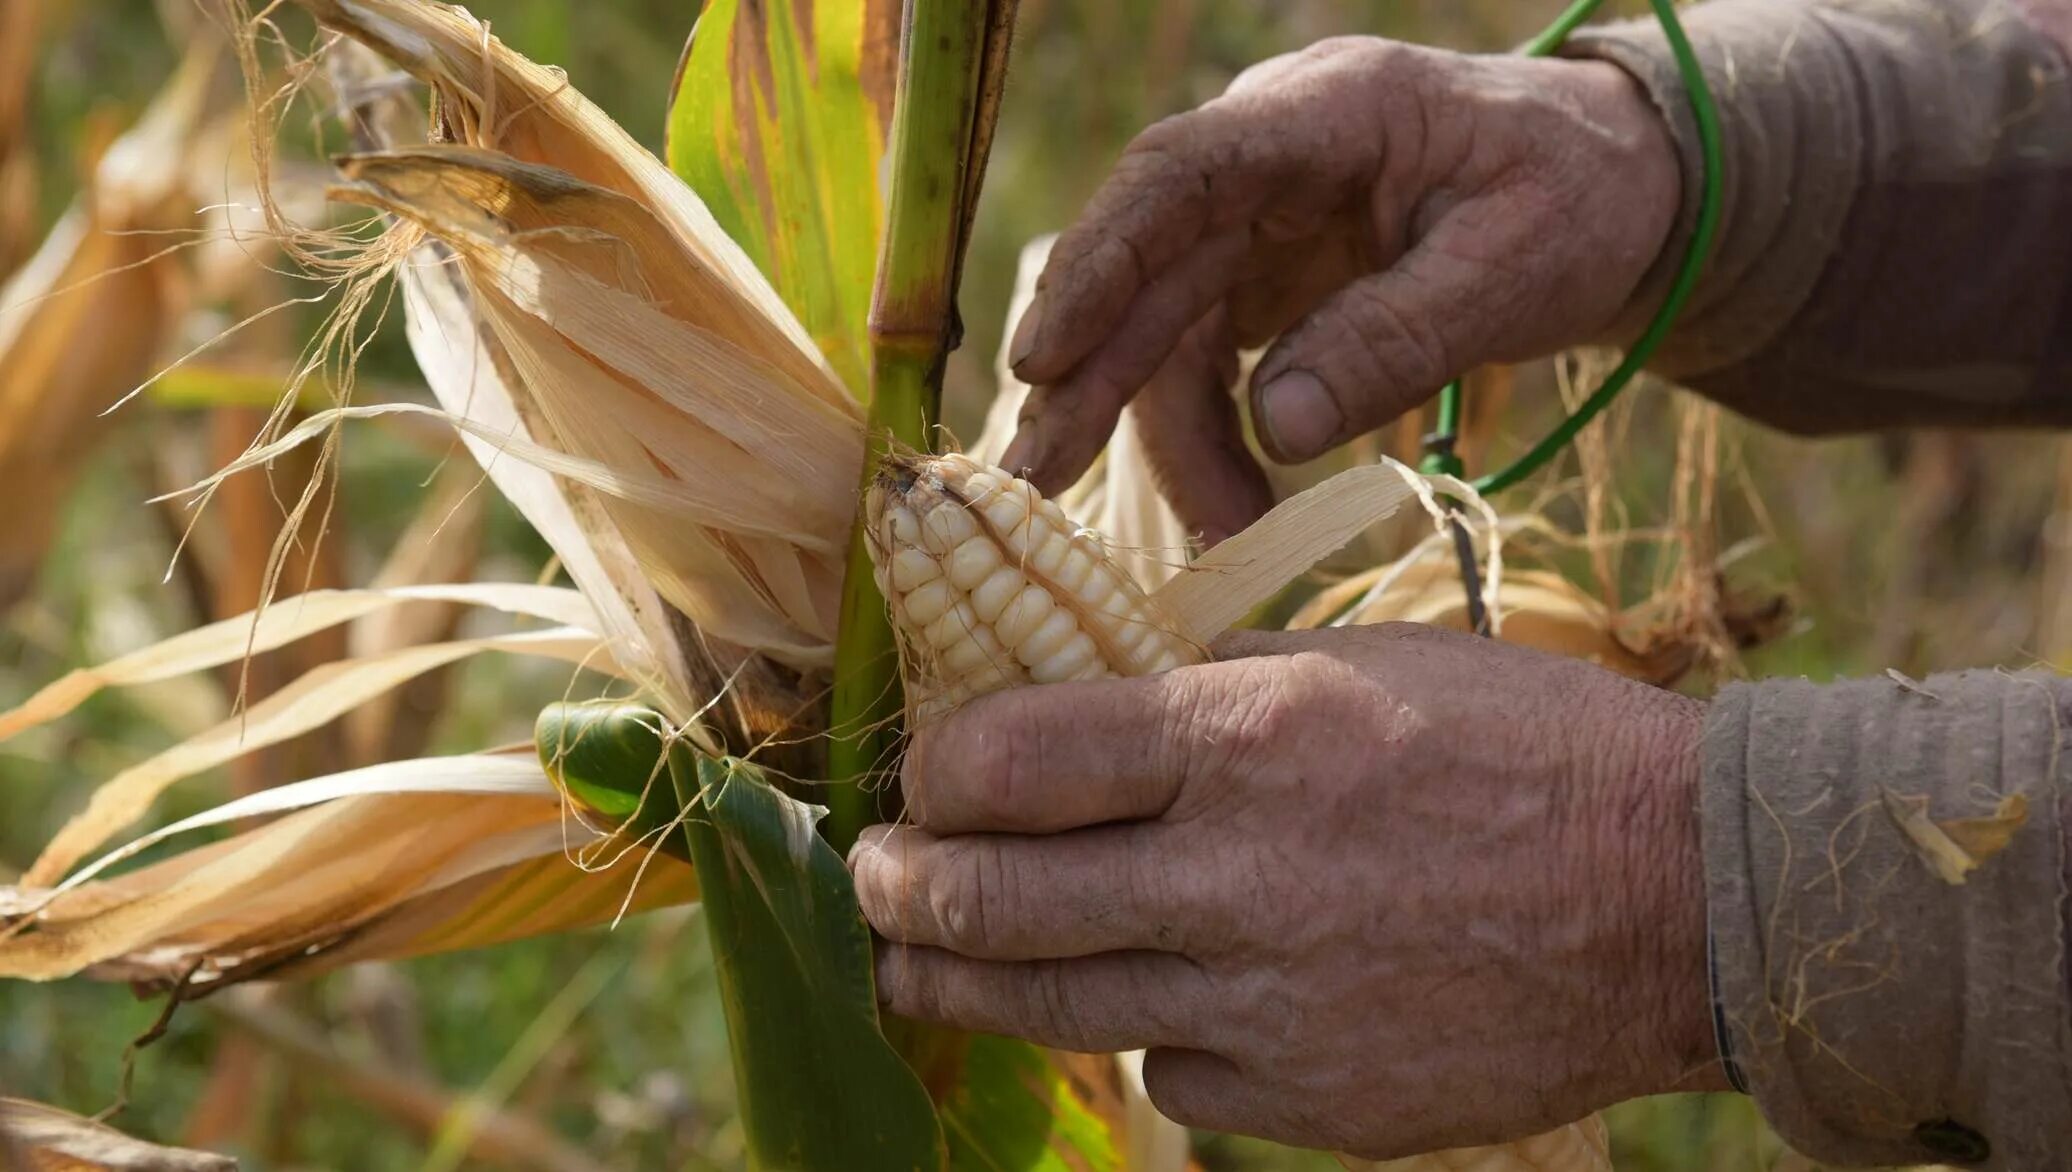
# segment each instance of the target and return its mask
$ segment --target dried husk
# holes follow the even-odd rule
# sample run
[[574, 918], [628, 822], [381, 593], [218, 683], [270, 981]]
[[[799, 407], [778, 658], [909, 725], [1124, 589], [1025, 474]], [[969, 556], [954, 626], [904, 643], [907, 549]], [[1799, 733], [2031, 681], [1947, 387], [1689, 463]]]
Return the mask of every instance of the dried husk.
[[238, 1163], [229, 1157], [194, 1150], [157, 1145], [131, 1137], [107, 1125], [42, 1104], [0, 1096], [0, 1167], [10, 1172], [235, 1172]]

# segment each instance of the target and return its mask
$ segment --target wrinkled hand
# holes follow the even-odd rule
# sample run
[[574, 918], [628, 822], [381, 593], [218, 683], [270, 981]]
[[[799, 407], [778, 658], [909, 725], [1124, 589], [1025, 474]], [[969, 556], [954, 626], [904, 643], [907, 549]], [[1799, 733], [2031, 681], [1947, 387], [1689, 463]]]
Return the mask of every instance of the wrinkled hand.
[[[1105, 442], [1120, 412], [1170, 359], [1202, 373], [1233, 365], [1236, 348], [1276, 340], [1253, 373], [1251, 406], [1261, 444], [1275, 460], [1300, 461], [1398, 417], [1477, 364], [1524, 359], [1585, 341], [1616, 341], [1623, 310], [1665, 243], [1681, 197], [1678, 164], [1665, 124], [1636, 84], [1609, 63], [1460, 55], [1368, 38], [1343, 38], [1265, 62], [1241, 75], [1221, 99], [1152, 126], [1131, 145], [1076, 224], [1058, 239], [1010, 350], [1017, 374], [1037, 388], [1023, 409], [1019, 434], [1001, 462], [1052, 494], [1076, 480]], [[1154, 392], [1135, 403], [1153, 470], [1184, 521], [1212, 538], [1239, 530], [1270, 504], [1228, 402], [1229, 380], [1179, 378], [1193, 393]]]
[[1143, 1074], [1156, 1106], [1179, 1123], [1379, 1158], [1531, 1135], [1628, 1096], [1717, 1085], [1705, 973], [1704, 910], [1695, 809], [1698, 704], [1571, 660], [1412, 625], [1242, 636], [1219, 662], [1147, 678], [1024, 688], [981, 698], [917, 736], [903, 776], [913, 826], [871, 829], [850, 856], [864, 913], [880, 934], [879, 994], [895, 1013], [1080, 1051], [1149, 1050]]

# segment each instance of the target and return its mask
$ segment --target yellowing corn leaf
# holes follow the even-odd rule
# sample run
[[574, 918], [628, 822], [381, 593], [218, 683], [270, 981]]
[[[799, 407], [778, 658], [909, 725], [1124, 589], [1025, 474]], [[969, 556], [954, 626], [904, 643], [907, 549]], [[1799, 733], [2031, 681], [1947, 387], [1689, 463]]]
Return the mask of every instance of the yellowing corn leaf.
[[146, 814], [159, 795], [177, 781], [328, 723], [370, 699], [425, 672], [492, 650], [547, 657], [605, 671], [614, 668], [596, 636], [576, 628], [553, 629], [406, 648], [368, 659], [340, 661], [320, 666], [210, 729], [121, 772], [97, 788], [85, 809], [67, 822], [24, 876], [26, 884], [52, 884], [85, 854]]
[[46, 1105], [13, 1098], [0, 1098], [0, 1168], [10, 1172], [236, 1172], [237, 1161], [225, 1156], [149, 1143], [126, 1135], [106, 1125]]
[[[0, 892], [0, 975], [42, 980], [78, 973], [151, 984], [222, 982], [289, 971], [305, 976], [350, 961], [413, 955], [603, 922], [624, 911], [683, 902], [696, 895], [687, 865], [637, 849], [566, 817], [560, 797], [532, 756], [489, 755], [393, 763], [267, 790], [165, 828], [101, 859], [58, 888]], [[100, 872], [169, 837], [231, 820], [285, 812], [285, 816], [245, 833], [111, 879], [98, 878]]]
[[878, 176], [891, 111], [901, 8], [892, 0], [833, 3], [715, 0], [703, 6], [679, 67], [670, 108], [665, 154], [672, 169], [700, 195], [722, 227], [759, 266], [858, 399], [868, 398], [870, 361], [867, 325], [883, 211]]
[[57, 510], [87, 452], [111, 424], [101, 414], [153, 373], [177, 323], [183, 298], [165, 240], [149, 230], [185, 227], [196, 201], [187, 193], [184, 170], [168, 162], [187, 157], [211, 110], [222, 107], [229, 78], [220, 52], [198, 40], [166, 88], [135, 128], [112, 145], [94, 170], [90, 188], [56, 226], [27, 265], [0, 287], [0, 482], [9, 486], [9, 507], [0, 522], [0, 607], [13, 600], [27, 584], [52, 530]]

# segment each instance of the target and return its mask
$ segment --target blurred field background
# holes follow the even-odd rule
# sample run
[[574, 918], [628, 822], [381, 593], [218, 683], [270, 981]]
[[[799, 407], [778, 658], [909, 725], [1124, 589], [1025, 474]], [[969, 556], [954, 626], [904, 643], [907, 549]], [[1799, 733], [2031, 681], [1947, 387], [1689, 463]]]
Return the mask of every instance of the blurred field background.
[[[726, 1045], [700, 925], [668, 912], [600, 931], [344, 974], [311, 985], [185, 1006], [138, 1062], [121, 1126], [137, 1135], [237, 1153], [250, 1169], [737, 1168]], [[1695, 425], [1719, 452], [1704, 539], [1734, 552], [1732, 579], [1753, 594], [1789, 596], [1792, 623], [1739, 670], [1816, 676], [2049, 662], [2072, 667], [2072, 447], [2054, 437], [1923, 434], [1803, 444], [1694, 412], [1670, 391], [1642, 388], [1608, 438], [1616, 506], [1634, 527], [1677, 516], [1677, 455]], [[1136, 129], [1213, 96], [1244, 66], [1327, 35], [1364, 32], [1492, 51], [1520, 40], [1560, 7], [1550, 1], [1024, 0], [1016, 60], [964, 292], [967, 344], [952, 366], [951, 430], [976, 435], [1020, 245], [1064, 225]], [[263, 488], [218, 502], [168, 576], [184, 513], [145, 500], [215, 468], [248, 441], [273, 391], [260, 377], [176, 382], [123, 407], [84, 455], [47, 548], [0, 604], [0, 708], [61, 674], [250, 605], [282, 504]], [[12, 23], [28, 0], [0, 0], [0, 79], [0, 112], [19, 85], [25, 148], [0, 178], [0, 272], [20, 263], [64, 211], [99, 150], [136, 117], [176, 64], [166, 25], [193, 18], [184, 0], [44, 0], [32, 31]], [[287, 572], [315, 585], [371, 581], [400, 541], [456, 577], [531, 578], [546, 550], [492, 492], [467, 493], [458, 448], [402, 427], [350, 431], [327, 536], [291, 553]], [[71, 719], [0, 745], [0, 881], [13, 878], [96, 781], [229, 713], [239, 679], [230, 673], [101, 695]], [[356, 737], [398, 737], [432, 751], [529, 740], [534, 712], [562, 694], [566, 672], [487, 657], [408, 689], [380, 725], [349, 725], [261, 755], [258, 764], [173, 790], [164, 813], [189, 814], [238, 791], [336, 768]], [[694, 6], [654, 0], [485, 0], [470, 7], [522, 52], [556, 65], [647, 145], [659, 149], [664, 100]], [[159, 1014], [117, 986], [80, 982], [60, 986], [0, 985], [0, 1091], [90, 1113], [118, 1100], [126, 1044]], [[1776, 1150], [1741, 1102], [1693, 1097], [1626, 1106], [1613, 1116], [1621, 1170], [1767, 1169]], [[1507, 394], [1478, 398], [1484, 456], [1540, 434], [1559, 407], [1544, 370], [1526, 370]], [[1336, 1162], [1236, 1141], [1204, 1141], [1209, 1168], [1333, 1168]], [[361, 378], [406, 389], [416, 380], [395, 313], [361, 359]], [[0, 536], [45, 506], [27, 485], [0, 479]], [[181, 331], [199, 342], [251, 309], [201, 301]], [[284, 367], [323, 310], [304, 306], [272, 342]], [[299, 669], [264, 657], [249, 677], [255, 695]], [[131, 323], [105, 319], [82, 331], [82, 346], [121, 336]], [[1639, 561], [1622, 570], [1640, 586], [1660, 569]], [[16, 409], [0, 385], [0, 433]]]

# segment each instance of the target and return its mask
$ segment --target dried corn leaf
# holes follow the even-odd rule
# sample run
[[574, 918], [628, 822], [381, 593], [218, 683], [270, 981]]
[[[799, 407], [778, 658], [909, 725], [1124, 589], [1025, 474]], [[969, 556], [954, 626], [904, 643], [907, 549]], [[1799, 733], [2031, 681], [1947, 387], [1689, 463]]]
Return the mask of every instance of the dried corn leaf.
[[12, 1172], [235, 1172], [238, 1163], [229, 1157], [186, 1149], [163, 1146], [132, 1138], [106, 1125], [46, 1105], [13, 1098], [0, 1098], [0, 1167]]
[[[32, 888], [0, 895], [0, 911], [18, 918], [0, 938], [0, 975], [50, 980], [88, 969], [98, 977], [163, 984], [181, 981], [199, 964], [194, 980], [209, 983], [292, 970], [304, 975], [349, 961], [418, 954], [600, 922], [625, 909], [636, 873], [645, 871], [633, 909], [685, 901], [694, 895], [683, 863], [637, 850], [566, 817], [559, 796], [533, 757], [492, 755], [394, 763], [262, 792], [147, 837], [93, 864], [96, 872], [168, 837], [236, 818], [293, 811], [255, 830], [107, 880], [86, 875], [53, 891]], [[586, 868], [570, 862], [571, 852], [590, 861]]]
[[563, 588], [510, 584], [458, 584], [350, 590], [319, 590], [277, 601], [262, 611], [241, 615], [196, 628], [94, 667], [74, 670], [38, 691], [24, 703], [0, 715], [0, 741], [63, 716], [103, 688], [144, 684], [235, 662], [246, 655], [269, 651], [336, 625], [392, 611], [411, 603], [450, 604], [490, 608], [590, 631], [599, 625], [595, 612], [580, 593]]
[[0, 608], [25, 589], [53, 529], [58, 508], [91, 446], [113, 425], [101, 414], [152, 374], [177, 325], [183, 300], [176, 263], [156, 229], [185, 227], [195, 201], [187, 192], [183, 172], [165, 161], [188, 157], [209, 113], [225, 104], [228, 75], [218, 51], [199, 40], [137, 126], [112, 145], [97, 165], [88, 190], [52, 231], [31, 260], [0, 288], [0, 481], [10, 486], [10, 506], [0, 530]]
[[595, 636], [574, 627], [407, 648], [369, 659], [339, 661], [315, 669], [216, 726], [117, 774], [95, 790], [85, 810], [69, 819], [24, 876], [24, 882], [41, 887], [55, 882], [87, 853], [146, 814], [159, 795], [180, 780], [326, 724], [368, 700], [420, 674], [489, 651], [542, 656], [601, 670], [614, 667]]
[[842, 4], [716, 0], [703, 6], [679, 66], [669, 113], [665, 155], [672, 169], [700, 195], [726, 233], [756, 262], [858, 399], [868, 398], [870, 355], [867, 325], [883, 211], [878, 176], [891, 111], [901, 8], [894, 0]]

